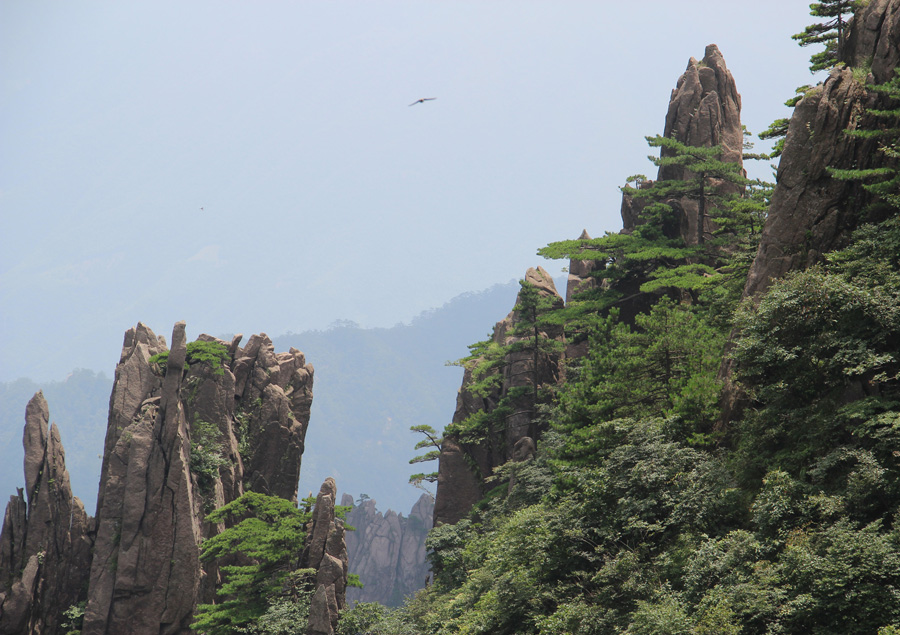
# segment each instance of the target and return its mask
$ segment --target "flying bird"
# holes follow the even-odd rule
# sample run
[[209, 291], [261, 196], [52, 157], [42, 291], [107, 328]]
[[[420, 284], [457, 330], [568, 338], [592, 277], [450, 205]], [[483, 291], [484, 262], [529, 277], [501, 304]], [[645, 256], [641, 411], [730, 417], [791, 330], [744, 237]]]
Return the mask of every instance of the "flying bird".
[[434, 100], [437, 98], [421, 98], [410, 104], [408, 105], [411, 106], [428, 101]]

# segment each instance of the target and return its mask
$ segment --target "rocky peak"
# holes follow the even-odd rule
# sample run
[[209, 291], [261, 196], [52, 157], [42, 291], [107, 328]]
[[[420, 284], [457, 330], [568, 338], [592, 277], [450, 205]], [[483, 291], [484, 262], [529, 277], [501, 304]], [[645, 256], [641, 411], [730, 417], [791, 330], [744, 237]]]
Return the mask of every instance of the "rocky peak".
[[[171, 348], [142, 323], [126, 332], [110, 403], [96, 525], [87, 517], [79, 500], [72, 496], [57, 427], [48, 425], [48, 406], [39, 392], [27, 407], [24, 435], [26, 492], [13, 496], [6, 511], [0, 546], [0, 633], [55, 633], [63, 611], [86, 598], [83, 633], [188, 633], [198, 602], [213, 602], [222, 577], [215, 563], [200, 564], [199, 544], [225, 527], [204, 521], [207, 512], [239, 497], [246, 486], [296, 502], [300, 464], [312, 397], [313, 369], [299, 350], [276, 354], [267, 335], [254, 335], [242, 350], [239, 335], [228, 343], [203, 334], [196, 343], [187, 344], [183, 321], [173, 328]], [[313, 526], [313, 541], [323, 547], [312, 565], [342, 607], [347, 563], [341, 521], [334, 519], [334, 493], [332, 480], [323, 487]], [[344, 562], [335, 570], [334, 557]]]
[[348, 572], [348, 553], [345, 541], [345, 532], [344, 521], [334, 515], [337, 490], [334, 479], [328, 477], [321, 486], [308, 528], [308, 545], [303, 557], [305, 567], [316, 569], [317, 573], [315, 583], [316, 590], [311, 601], [307, 635], [334, 635], [337, 628], [338, 614], [346, 605], [346, 584]]
[[42, 393], [38, 392], [28, 404], [23, 438], [25, 449], [24, 467], [26, 483], [27, 503], [21, 489], [8, 503], [0, 536], [0, 633], [55, 633], [61, 624], [63, 611], [85, 599], [92, 544], [92, 523], [80, 500], [72, 494], [60, 433], [55, 423], [49, 426], [49, 409]]
[[[743, 132], [740, 118], [741, 98], [737, 91], [735, 81], [726, 66], [724, 58], [715, 43], [706, 46], [704, 58], [700, 62], [691, 57], [685, 71], [678, 80], [670, 98], [663, 135], [690, 146], [710, 147], [718, 145], [722, 147], [721, 160], [742, 164], [743, 142]], [[659, 168], [658, 180], [675, 180], [684, 178], [683, 170], [672, 166]]]
[[[866, 125], [869, 120], [864, 110], [878, 105], [879, 96], [866, 88], [864, 81], [855, 77], [851, 67], [833, 69], [823, 83], [807, 92], [795, 108], [790, 121], [777, 175], [777, 183], [761, 238], [759, 250], [752, 265], [744, 294], [748, 297], [758, 296], [776, 279], [793, 270], [805, 268], [821, 260], [822, 254], [842, 246], [852, 231], [862, 222], [869, 220], [864, 211], [868, 196], [855, 182], [833, 179], [826, 169], [830, 167], [841, 169], [879, 167], [884, 155], [878, 151], [876, 142], [847, 135], [844, 130]], [[900, 65], [900, 3], [896, 0], [873, 0], [851, 20], [847, 45], [853, 65], [859, 67], [871, 66], [871, 81], [882, 83], [891, 78], [895, 67]]]

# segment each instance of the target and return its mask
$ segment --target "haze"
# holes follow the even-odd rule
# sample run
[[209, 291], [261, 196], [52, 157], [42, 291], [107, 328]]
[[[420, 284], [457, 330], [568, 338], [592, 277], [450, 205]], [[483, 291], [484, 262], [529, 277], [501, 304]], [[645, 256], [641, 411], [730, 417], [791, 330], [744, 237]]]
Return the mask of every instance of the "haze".
[[[755, 133], [789, 112], [781, 103], [812, 78], [804, 70], [809, 54], [789, 39], [811, 21], [806, 2], [515, 2], [40, 2], [7, 0], [0, 5], [0, 202], [4, 241], [0, 256], [1, 380], [60, 378], [74, 367], [113, 372], [125, 330], [140, 320], [167, 336], [175, 320], [186, 319], [190, 335], [266, 332], [271, 335], [326, 327], [336, 320], [353, 320], [365, 326], [392, 326], [459, 294], [522, 276], [528, 266], [542, 264], [558, 275], [560, 264], [543, 262], [534, 251], [550, 241], [577, 236], [584, 227], [593, 235], [620, 229], [618, 186], [632, 173], [653, 174], [643, 136], [661, 133], [669, 94], [691, 55], [700, 59], [707, 44], [718, 43], [743, 97], [743, 122]], [[407, 106], [425, 96], [436, 100]], [[755, 174], [770, 177], [767, 165]]]

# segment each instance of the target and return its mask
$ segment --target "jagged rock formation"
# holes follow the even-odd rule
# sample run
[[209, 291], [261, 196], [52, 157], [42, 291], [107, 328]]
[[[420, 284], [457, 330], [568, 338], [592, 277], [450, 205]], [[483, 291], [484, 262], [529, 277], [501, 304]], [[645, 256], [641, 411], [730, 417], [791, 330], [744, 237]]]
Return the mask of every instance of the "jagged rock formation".
[[[277, 354], [266, 335], [253, 335], [244, 349], [239, 335], [230, 344], [202, 334], [196, 344], [187, 345], [183, 321], [174, 327], [171, 346], [141, 323], [126, 334], [110, 402], [96, 520], [94, 524], [72, 493], [56, 426], [47, 429], [47, 404], [39, 393], [28, 406], [25, 431], [25, 465], [27, 504], [21, 491], [10, 500], [0, 540], [0, 633], [57, 633], [63, 610], [86, 599], [83, 634], [189, 633], [197, 603], [214, 601], [221, 576], [215, 564], [200, 564], [199, 544], [225, 528], [203, 520], [208, 511], [238, 498], [248, 488], [296, 502], [300, 464], [312, 398], [313, 369], [298, 350]], [[311, 526], [314, 558], [307, 565], [318, 570], [317, 581], [341, 607], [347, 570], [342, 521], [334, 519], [334, 492], [329, 500], [321, 497]], [[335, 569], [334, 558], [344, 563]]]
[[63, 619], [62, 613], [72, 605], [85, 600], [91, 554], [93, 524], [82, 503], [72, 493], [59, 431], [55, 423], [48, 428], [49, 414], [47, 402], [39, 391], [27, 405], [24, 436], [25, 456], [24, 464], [26, 484], [24, 497], [21, 489], [8, 503], [0, 536], [0, 633], [14, 635], [25, 633], [56, 633]]
[[[536, 440], [542, 431], [535, 424], [534, 405], [527, 394], [510, 399], [511, 414], [507, 415], [500, 430], [490, 430], [484, 442], [476, 444], [462, 443], [452, 435], [445, 435], [440, 452], [434, 519], [435, 524], [457, 522], [485, 493], [485, 479], [492, 475], [494, 469], [512, 459], [515, 446], [525, 436]], [[501, 370], [502, 376], [496, 388], [486, 395], [477, 395], [469, 390], [473, 380], [471, 370], [466, 371], [457, 398], [457, 406], [453, 418], [455, 424], [480, 411], [493, 412], [504, 398], [515, 393], [515, 389], [533, 385], [545, 386], [558, 384], [561, 378], [563, 354], [520, 350], [508, 353]], [[540, 267], [527, 270], [525, 281], [537, 289], [542, 298], [551, 298], [557, 309], [564, 304], [549, 273]], [[509, 346], [519, 339], [512, 334], [515, 328], [526, 317], [514, 310], [505, 318], [494, 326], [492, 341], [503, 346]], [[562, 342], [564, 337], [560, 326], [541, 331], [540, 337]], [[516, 304], [521, 305], [521, 292]]]
[[348, 570], [348, 552], [346, 547], [344, 521], [335, 516], [335, 505], [337, 490], [335, 481], [329, 477], [323, 484], [317, 497], [313, 515], [308, 527], [308, 544], [303, 557], [303, 566], [317, 570], [315, 583], [316, 591], [311, 601], [307, 635], [333, 635], [336, 630], [339, 612], [346, 604], [346, 585]]
[[[717, 45], [711, 44], [706, 47], [703, 59], [699, 61], [692, 57], [671, 95], [662, 136], [674, 139], [688, 146], [706, 147], [721, 146], [722, 150], [720, 157], [722, 161], [742, 164], [743, 132], [740, 116], [741, 100], [734, 80]], [[687, 244], [697, 244], [699, 210], [697, 201], [685, 197], [677, 200], [665, 201], [678, 211], [681, 219], [680, 234]], [[640, 217], [643, 201], [624, 195], [621, 209], [624, 231], [629, 231], [641, 222]], [[679, 180], [687, 178], [685, 169], [673, 166], [660, 166], [656, 180]], [[661, 156], [667, 156], [668, 151], [664, 148]]]
[[[706, 46], [704, 58], [699, 61], [692, 57], [671, 94], [662, 137], [673, 138], [684, 145], [701, 147], [722, 146], [721, 160], [742, 165], [743, 131], [740, 118], [741, 100], [733, 77], [727, 68], [723, 57], [715, 43]], [[622, 321], [630, 324], [638, 314], [647, 312], [656, 300], [655, 296], [640, 292], [640, 286], [646, 281], [637, 277], [617, 281], [616, 288], [624, 297], [617, 305]], [[699, 203], [689, 196], [664, 200], [678, 213], [679, 225], [671, 230], [671, 237], [680, 236], [689, 246], [698, 244]], [[571, 301], [575, 293], [593, 288], [597, 281], [591, 276], [599, 265], [596, 261], [571, 259], [569, 267], [570, 272], [567, 290], [567, 302]], [[623, 227], [622, 233], [629, 233], [642, 222], [641, 213], [649, 200], [623, 192], [621, 208]], [[674, 166], [660, 166], [656, 180], [680, 180], [689, 176], [684, 169]], [[578, 341], [570, 343], [569, 357], [575, 357], [585, 353], [585, 349]], [[717, 187], [724, 193], [740, 191], [737, 185], [718, 182]], [[709, 218], [704, 216], [703, 233], [709, 233], [712, 229]], [[653, 181], [645, 181], [637, 186], [642, 189], [652, 186]], [[579, 239], [590, 238], [585, 230]], [[667, 156], [668, 149], [663, 148], [661, 156]]]
[[[185, 324], [181, 322], [175, 325], [165, 378], [149, 377], [134, 366], [149, 366], [147, 355], [162, 346], [152, 332], [142, 325], [128, 332], [110, 403], [132, 406], [141, 400], [136, 412], [120, 411], [110, 418], [98, 507], [98, 530], [91, 570], [90, 591], [84, 622], [83, 633], [175, 633], [188, 632], [199, 590], [201, 574], [198, 545], [202, 537], [198, 493], [192, 481], [190, 431], [181, 392], [186, 360]], [[130, 378], [140, 374], [146, 391], [140, 396]]]
[[[214, 565], [200, 567], [198, 543], [222, 528], [203, 523], [204, 512], [240, 497], [246, 484], [257, 491], [296, 501], [296, 487], [312, 395], [312, 369], [298, 350], [276, 355], [266, 335], [254, 335], [242, 350], [239, 335], [230, 344], [205, 335], [198, 340], [217, 343], [229, 353], [220, 363], [197, 363], [188, 358], [183, 322], [176, 325], [164, 375], [154, 370], [150, 357], [166, 352], [165, 342], [142, 323], [127, 332], [113, 390], [98, 503], [98, 528], [84, 633], [141, 632], [187, 632], [198, 601], [213, 601], [219, 577]], [[207, 439], [221, 460], [213, 475], [191, 464], [198, 460], [203, 430], [212, 430], [217, 439]]]
[[[349, 588], [347, 595], [348, 604], [352, 605], [356, 602], [378, 602], [387, 606], [396, 607], [402, 605], [405, 598], [424, 587], [429, 571], [426, 559], [425, 538], [433, 523], [434, 501], [430, 495], [424, 493], [415, 504], [407, 517], [390, 510], [383, 514], [376, 510], [376, 501], [371, 499], [363, 501], [347, 514], [347, 522], [357, 530], [346, 534], [346, 539], [350, 565], [350, 572], [358, 575], [365, 588]], [[344, 493], [341, 505], [354, 506], [353, 496]]]

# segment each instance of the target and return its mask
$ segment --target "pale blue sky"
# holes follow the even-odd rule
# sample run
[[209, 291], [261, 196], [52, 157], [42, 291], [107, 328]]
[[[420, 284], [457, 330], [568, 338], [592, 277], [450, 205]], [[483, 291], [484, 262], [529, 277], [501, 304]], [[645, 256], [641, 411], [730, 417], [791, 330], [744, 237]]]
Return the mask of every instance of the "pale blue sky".
[[[0, 4], [0, 208], [3, 242], [0, 259], [1, 378], [58, 379], [77, 366], [113, 373], [124, 331], [139, 320], [167, 336], [175, 320], [186, 319], [190, 333], [300, 332], [346, 318], [368, 326], [391, 326], [461, 294], [522, 276], [526, 268], [541, 263], [556, 275], [563, 264], [543, 262], [534, 252], [549, 241], [621, 229], [618, 187], [629, 174], [653, 172], [643, 136], [661, 133], [669, 95], [690, 56], [702, 57], [706, 44], [717, 42], [743, 96], [743, 122], [755, 133], [788, 111], [781, 103], [809, 78], [808, 54], [789, 38], [811, 21], [805, 1], [487, 2], [211, 2], [116, 2], [5, 0]], [[438, 98], [409, 108], [419, 97]]]

